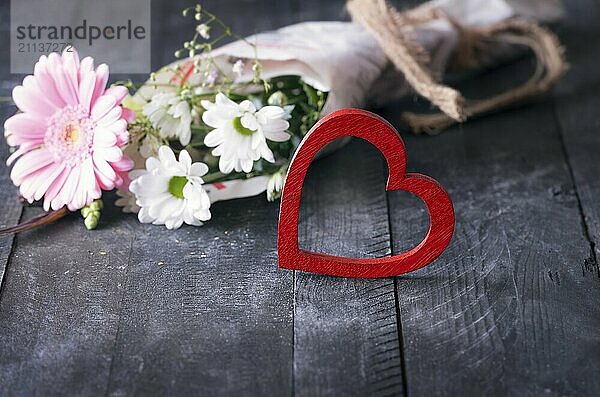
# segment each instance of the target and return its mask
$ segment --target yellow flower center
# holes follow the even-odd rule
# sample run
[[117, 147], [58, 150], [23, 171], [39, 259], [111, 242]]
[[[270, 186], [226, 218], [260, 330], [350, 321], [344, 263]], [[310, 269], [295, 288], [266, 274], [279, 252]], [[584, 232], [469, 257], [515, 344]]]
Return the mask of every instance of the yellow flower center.
[[67, 145], [73, 147], [79, 142], [81, 134], [79, 124], [70, 123], [65, 126], [63, 133], [63, 139]]

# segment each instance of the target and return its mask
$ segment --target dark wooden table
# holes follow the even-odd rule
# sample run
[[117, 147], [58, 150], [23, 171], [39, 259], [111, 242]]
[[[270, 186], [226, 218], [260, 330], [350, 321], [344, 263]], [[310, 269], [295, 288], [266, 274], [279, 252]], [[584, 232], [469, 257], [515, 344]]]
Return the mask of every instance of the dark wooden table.
[[[598, 265], [600, 234], [600, 4], [591, 0], [568, 0], [568, 18], [558, 29], [572, 67], [552, 97], [450, 129], [438, 137], [415, 137], [403, 131], [411, 168], [433, 176], [447, 188], [455, 203], [457, 228], [449, 249], [431, 266], [402, 277], [374, 280], [335, 278], [277, 269], [276, 243], [278, 206], [259, 197], [214, 204], [212, 221], [200, 228], [184, 227], [176, 231], [143, 224], [108, 204], [98, 231], [86, 232], [80, 217], [73, 215], [49, 227], [0, 240], [0, 395], [204, 395], [413, 395], [509, 395], [600, 396], [600, 275]], [[423, 236], [427, 227], [427, 213], [418, 200], [401, 192], [384, 192], [386, 172], [382, 157], [365, 142], [354, 141], [340, 151], [313, 164], [304, 193], [300, 230], [303, 247], [345, 255], [382, 256], [405, 250]], [[206, 3], [243, 34], [304, 20], [344, 18], [340, 0], [239, 1], [239, 7], [214, 1]], [[184, 1], [153, 2], [154, 67], [168, 62], [174, 49], [189, 35], [178, 15]], [[40, 207], [23, 207], [9, 178], [9, 170], [0, 166], [0, 225], [11, 225], [40, 213]], [[470, 93], [507, 83], [531, 66], [525, 59], [461, 84]], [[406, 132], [397, 115], [415, 101], [411, 98], [377, 111]], [[22, 76], [9, 75], [4, 55], [0, 89], [5, 96]], [[7, 5], [1, 6], [2, 54], [7, 55]], [[16, 110], [5, 104], [1, 109], [2, 120]], [[6, 159], [8, 147], [1, 144], [1, 157]]]

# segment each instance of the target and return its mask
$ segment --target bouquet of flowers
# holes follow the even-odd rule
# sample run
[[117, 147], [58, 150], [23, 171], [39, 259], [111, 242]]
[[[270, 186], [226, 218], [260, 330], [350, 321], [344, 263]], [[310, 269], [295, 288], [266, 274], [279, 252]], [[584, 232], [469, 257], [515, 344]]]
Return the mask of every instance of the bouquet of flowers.
[[[300, 24], [246, 38], [239, 37], [223, 21], [200, 5], [184, 9], [182, 16], [195, 19], [196, 27], [192, 37], [175, 54], [180, 60], [157, 71], [140, 88], [130, 81], [118, 82], [107, 88], [109, 68], [103, 64], [96, 67], [90, 56], [81, 60], [75, 50], [40, 57], [32, 74], [13, 90], [13, 99], [20, 111], [5, 122], [5, 138], [14, 151], [6, 162], [12, 166], [11, 178], [29, 204], [42, 199], [44, 210], [53, 212], [29, 223], [36, 225], [55, 219], [71, 211], [81, 211], [86, 227], [92, 229], [97, 226], [102, 208], [102, 192], [117, 189], [117, 204], [126, 212], [137, 213], [139, 221], [178, 229], [183, 223], [198, 226], [211, 218], [210, 205], [217, 201], [266, 193], [267, 200], [272, 201], [279, 197], [291, 158], [303, 137], [322, 115], [341, 108], [376, 103], [404, 93], [410, 85], [397, 70], [390, 75], [388, 57], [380, 42], [359, 25], [349, 22], [314, 22]], [[457, 33], [445, 18], [434, 19], [418, 29], [411, 29], [411, 44], [429, 52], [432, 70], [441, 74], [450, 60]], [[503, 0], [472, 0], [461, 2], [442, 0], [424, 6], [440, 8], [474, 26], [490, 24], [528, 12], [527, 6], [516, 11]], [[543, 18], [552, 19], [561, 13], [558, 3], [552, 1]], [[218, 48], [222, 41], [232, 38], [237, 41]], [[6, 231], [22, 230], [27, 224]]]
[[[212, 52], [212, 47], [227, 37], [235, 37], [255, 51], [255, 44], [236, 36], [223, 21], [198, 5], [182, 11], [184, 16], [192, 15], [198, 22], [194, 35], [175, 56], [188, 55], [187, 61], [163, 68], [133, 97], [128, 95], [133, 82], [118, 82], [106, 89], [109, 74], [107, 65], [94, 66], [94, 60], [88, 57], [80, 60], [76, 50], [41, 57], [34, 70], [13, 92], [13, 99], [20, 111], [5, 122], [5, 135], [9, 146], [16, 148], [6, 162], [13, 167], [10, 177], [19, 188], [21, 196], [30, 203], [43, 199], [44, 210], [69, 211], [81, 210], [88, 228], [95, 229], [100, 216], [102, 191], [117, 189], [120, 197], [116, 202], [124, 211], [137, 213], [140, 221], [178, 229], [183, 223], [197, 226], [210, 219], [210, 203], [223, 199], [257, 194], [266, 189], [269, 202], [278, 198], [291, 157], [303, 136], [320, 117], [327, 95], [306, 83], [299, 76], [287, 75], [265, 79], [262, 75], [262, 64], [256, 59], [217, 60]], [[242, 78], [245, 70], [251, 70], [251, 79]], [[159, 81], [168, 74], [174, 77], [165, 82]], [[220, 191], [225, 189], [229, 191], [226, 197]]]

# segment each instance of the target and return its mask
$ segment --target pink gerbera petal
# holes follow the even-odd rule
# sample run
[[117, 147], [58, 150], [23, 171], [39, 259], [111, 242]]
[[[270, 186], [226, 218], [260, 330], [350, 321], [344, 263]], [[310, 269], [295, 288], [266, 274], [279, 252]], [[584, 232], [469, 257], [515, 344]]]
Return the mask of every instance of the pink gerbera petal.
[[39, 187], [44, 184], [52, 175], [56, 171], [55, 168], [56, 168], [54, 162], [40, 169], [36, 172], [31, 174], [24, 178], [23, 182], [20, 187], [20, 192], [23, 197], [27, 199], [30, 204], [40, 198], [36, 198], [36, 193]]
[[123, 99], [127, 96], [129, 92], [127, 88], [123, 86], [112, 86], [106, 90], [105, 94], [112, 95], [116, 100], [119, 105]]
[[44, 136], [46, 128], [43, 120], [30, 113], [18, 113], [7, 119], [4, 125], [5, 135], [12, 134], [17, 134], [24, 137], [35, 138]]
[[36, 98], [36, 102], [38, 106], [42, 106], [47, 110], [47, 114], [53, 114], [59, 107], [50, 100], [47, 97], [40, 87], [35, 76], [30, 75], [25, 77], [22, 84], [27, 92], [27, 96], [31, 97]]
[[12, 96], [16, 105], [21, 111], [32, 114], [40, 118], [46, 118], [52, 115], [56, 109], [51, 107], [44, 101], [39, 101], [38, 98], [39, 93], [29, 91], [23, 86], [18, 86], [13, 89]]
[[48, 189], [44, 195], [44, 208], [47, 212], [51, 208], [58, 211], [62, 206], [58, 206], [52, 205], [55, 201], [56, 196], [60, 193], [69, 174], [70, 170], [65, 168], [63, 164], [61, 173], [57, 176], [55, 180], [48, 188]]
[[14, 153], [9, 156], [6, 162], [9, 166], [18, 158], [32, 150], [38, 147], [42, 142], [41, 140], [39, 143], [34, 141], [30, 141], [22, 144], [19, 147]]
[[50, 153], [44, 149], [38, 149], [27, 153], [20, 157], [13, 167], [10, 176], [16, 186], [19, 186], [23, 181], [26, 176], [36, 172], [40, 169], [54, 162], [54, 161]]
[[91, 117], [96, 121], [100, 120], [103, 117], [113, 111], [117, 105], [116, 101], [114, 97], [109, 95], [103, 95], [96, 100], [93, 105], [91, 111]]
[[40, 200], [48, 191], [49, 187], [55, 183], [60, 175], [64, 169], [64, 165], [60, 164], [52, 164], [50, 170], [43, 180], [39, 183], [34, 194], [34, 200]]
[[93, 71], [87, 74], [83, 77], [81, 82], [79, 86], [79, 98], [81, 106], [87, 111], [89, 111], [93, 95], [95, 84], [96, 77]]
[[102, 64], [97, 67], [96, 72], [96, 81], [94, 93], [93, 97], [93, 101], [97, 100], [101, 96], [103, 95], [106, 88], [106, 85], [108, 81], [109, 73], [109, 69], [106, 64]]
[[123, 107], [122, 110], [122, 115], [123, 119], [125, 119], [127, 123], [131, 123], [136, 120], [136, 116], [135, 112], [127, 108]]
[[69, 75], [69, 73], [63, 66], [59, 66], [55, 73], [55, 82], [60, 93], [64, 101], [69, 105], [73, 105], [73, 106], [78, 104], [78, 98], [77, 87], [74, 83]]
[[101, 190], [98, 184], [97, 179], [94, 173], [93, 161], [90, 157], [82, 165], [82, 179], [85, 180], [85, 188], [88, 193], [88, 200], [87, 204], [92, 200], [100, 198], [101, 194]]
[[86, 57], [82, 60], [81, 61], [79, 71], [79, 81], [82, 81], [84, 76], [89, 73], [94, 71], [94, 62], [93, 58], [89, 57]]
[[41, 56], [39, 61], [36, 65], [34, 69], [34, 75], [41, 90], [44, 94], [48, 100], [55, 104], [56, 107], [61, 108], [65, 106], [66, 104], [59, 93], [53, 78], [49, 72], [47, 67], [49, 62], [46, 56]]
[[73, 198], [74, 194], [75, 194], [80, 175], [80, 171], [79, 167], [71, 169], [63, 187], [63, 188], [57, 196], [57, 207], [67, 206], [71, 210]]
[[73, 87], [77, 87], [80, 81], [79, 78], [79, 73], [80, 63], [78, 54], [75, 49], [71, 48], [72, 49], [63, 51], [62, 57], [63, 65], [66, 75], [71, 82]]

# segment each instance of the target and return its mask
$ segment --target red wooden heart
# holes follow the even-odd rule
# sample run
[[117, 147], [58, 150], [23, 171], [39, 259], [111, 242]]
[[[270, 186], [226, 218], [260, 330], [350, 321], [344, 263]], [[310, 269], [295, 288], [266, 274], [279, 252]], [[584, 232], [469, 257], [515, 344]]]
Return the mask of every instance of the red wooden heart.
[[[278, 232], [278, 247], [279, 267], [289, 269], [345, 277], [370, 278], [394, 276], [416, 270], [429, 264], [443, 252], [451, 240], [455, 223], [453, 205], [447, 193], [433, 178], [416, 173], [406, 173], [406, 156], [404, 144], [398, 133], [387, 121], [372, 113], [357, 109], [342, 109], [323, 118], [305, 136], [291, 162], [282, 193]], [[430, 226], [427, 235], [416, 247], [404, 253], [382, 258], [350, 258], [300, 250], [298, 243], [298, 221], [302, 187], [310, 163], [319, 150], [332, 141], [343, 136], [354, 136], [367, 140], [380, 150], [386, 159], [389, 171], [386, 190], [405, 190], [417, 196], [426, 204], [430, 218]]]

